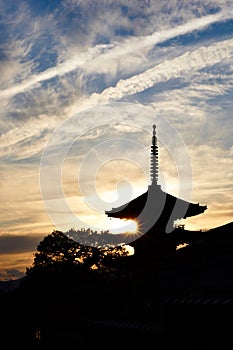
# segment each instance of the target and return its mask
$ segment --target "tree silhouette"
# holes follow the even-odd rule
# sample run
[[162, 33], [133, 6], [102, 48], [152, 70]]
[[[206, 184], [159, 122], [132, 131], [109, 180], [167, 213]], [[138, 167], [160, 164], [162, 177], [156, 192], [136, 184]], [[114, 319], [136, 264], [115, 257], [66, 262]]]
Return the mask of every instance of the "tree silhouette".
[[62, 232], [55, 230], [50, 234], [43, 238], [43, 240], [38, 244], [32, 267], [27, 268], [26, 273], [28, 275], [38, 271], [54, 271], [65, 270], [70, 271], [74, 269], [78, 270], [87, 271], [97, 270], [100, 271], [108, 271], [112, 269], [114, 265], [113, 261], [117, 258], [128, 255], [128, 251], [123, 246], [111, 247], [103, 247], [99, 248], [78, 243]]

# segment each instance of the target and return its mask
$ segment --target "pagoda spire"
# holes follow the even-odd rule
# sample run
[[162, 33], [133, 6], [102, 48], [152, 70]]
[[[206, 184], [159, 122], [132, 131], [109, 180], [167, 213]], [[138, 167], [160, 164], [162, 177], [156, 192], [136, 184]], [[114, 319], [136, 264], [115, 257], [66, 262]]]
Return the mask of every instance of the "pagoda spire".
[[151, 152], [150, 169], [151, 185], [158, 185], [158, 150], [156, 132], [156, 125], [153, 125], [152, 139]]

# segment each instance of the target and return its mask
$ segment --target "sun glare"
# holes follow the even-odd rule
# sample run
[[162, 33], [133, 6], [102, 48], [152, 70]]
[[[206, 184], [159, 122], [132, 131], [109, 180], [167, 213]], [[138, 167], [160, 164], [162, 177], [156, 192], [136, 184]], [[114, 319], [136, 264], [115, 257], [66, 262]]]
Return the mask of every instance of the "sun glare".
[[114, 233], [137, 233], [138, 227], [137, 222], [133, 220], [123, 220], [116, 218], [110, 218], [108, 226], [109, 230]]
[[128, 228], [127, 232], [133, 233], [137, 233], [138, 227], [137, 222], [133, 220], [127, 220], [126, 223], [128, 226]]

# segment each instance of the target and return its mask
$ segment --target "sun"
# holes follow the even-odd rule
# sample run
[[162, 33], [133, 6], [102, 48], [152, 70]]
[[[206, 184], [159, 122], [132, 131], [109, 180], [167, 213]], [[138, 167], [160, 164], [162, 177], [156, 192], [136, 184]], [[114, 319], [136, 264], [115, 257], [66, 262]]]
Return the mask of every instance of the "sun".
[[128, 225], [127, 228], [127, 232], [132, 233], [137, 233], [138, 229], [138, 226], [136, 221], [134, 220], [127, 220], [124, 222]]
[[113, 233], [125, 233], [136, 234], [138, 230], [138, 225], [136, 221], [132, 220], [124, 220], [116, 218], [110, 218], [109, 226], [108, 226]]

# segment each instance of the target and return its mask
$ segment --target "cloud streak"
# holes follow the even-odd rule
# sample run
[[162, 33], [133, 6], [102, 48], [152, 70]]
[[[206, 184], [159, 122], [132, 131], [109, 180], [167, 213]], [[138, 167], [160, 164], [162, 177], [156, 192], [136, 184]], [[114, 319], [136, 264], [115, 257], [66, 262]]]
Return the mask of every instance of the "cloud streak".
[[37, 246], [42, 239], [43, 235], [26, 236], [14, 235], [1, 235], [0, 238], [0, 255], [3, 254], [15, 254], [29, 252], [35, 251]]
[[229, 10], [228, 12], [222, 12], [193, 20], [187, 23], [172, 29], [160, 32], [156, 32], [150, 35], [144, 37], [127, 39], [122, 43], [115, 43], [107, 45], [98, 45], [87, 52], [78, 54], [52, 68], [47, 69], [47, 70], [36, 75], [34, 75], [20, 83], [12, 86], [7, 89], [0, 91], [0, 97], [4, 99], [7, 98], [11, 98], [15, 95], [33, 88], [39, 87], [42, 82], [46, 81], [58, 76], [62, 76], [70, 72], [80, 68], [85, 70], [85, 66], [90, 69], [93, 64], [98, 67], [100, 63], [104, 64], [104, 63], [112, 60], [119, 59], [129, 54], [133, 54], [150, 50], [152, 46], [162, 42], [166, 40], [198, 30], [200, 30], [209, 25], [232, 17], [233, 11]]
[[[233, 55], [233, 39], [229, 39], [207, 46], [203, 46], [172, 59], [161, 63], [141, 73], [124, 80], [119, 80], [115, 87], [106, 88], [101, 94], [94, 93], [89, 97], [71, 105], [65, 108], [62, 119], [54, 118], [50, 118], [49, 124], [46, 116], [41, 116], [37, 121], [33, 120], [23, 126], [13, 129], [1, 136], [3, 147], [8, 147], [12, 145], [16, 145], [26, 138], [34, 137], [42, 132], [45, 128], [50, 130], [54, 129], [58, 121], [66, 118], [76, 112], [94, 105], [116, 101], [124, 98], [147, 90], [162, 82], [166, 82], [170, 79], [184, 77], [188, 74], [193, 74], [207, 67], [229, 61]], [[207, 93], [210, 97], [214, 94], [225, 93], [229, 87], [232, 87], [232, 74], [225, 77], [230, 83], [226, 85], [220, 84], [213, 86], [208, 85], [208, 89], [203, 85], [200, 94]], [[28, 152], [39, 151], [44, 144], [43, 140], [38, 144], [38, 148], [32, 147], [27, 148], [25, 156]], [[194, 85], [192, 89], [192, 95], [198, 92], [198, 88]], [[216, 90], [218, 85], [221, 91]]]

